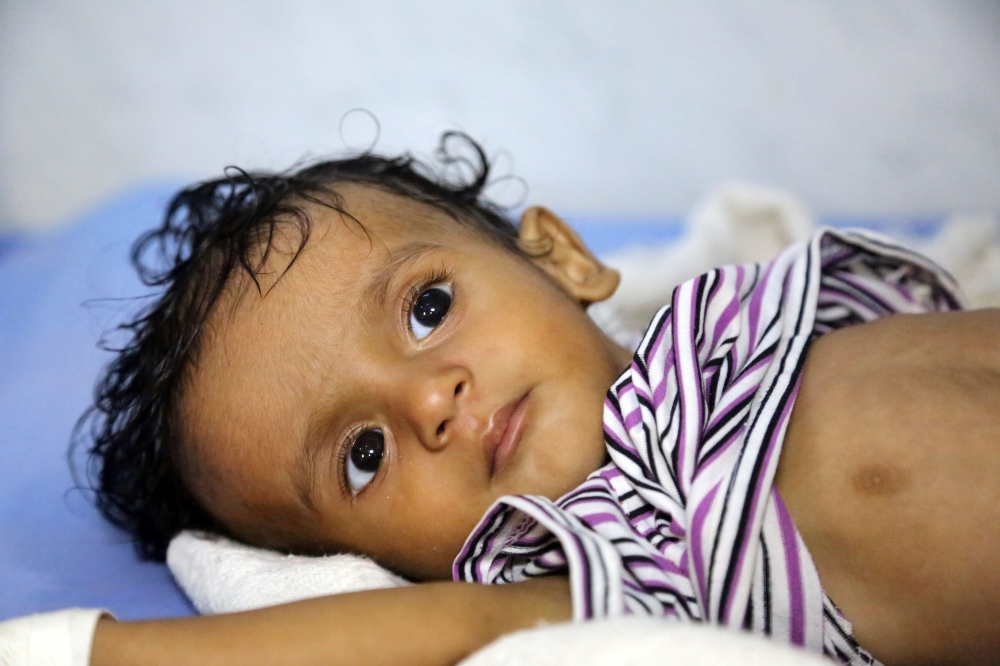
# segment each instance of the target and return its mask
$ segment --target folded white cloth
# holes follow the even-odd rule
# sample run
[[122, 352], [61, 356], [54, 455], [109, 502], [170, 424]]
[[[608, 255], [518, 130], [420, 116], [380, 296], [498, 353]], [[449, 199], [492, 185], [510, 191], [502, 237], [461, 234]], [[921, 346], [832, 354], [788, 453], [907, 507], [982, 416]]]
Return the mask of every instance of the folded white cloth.
[[779, 189], [732, 182], [720, 188], [697, 207], [689, 218], [686, 234], [675, 242], [649, 247], [632, 246], [601, 259], [621, 272], [621, 285], [611, 299], [591, 306], [588, 313], [617, 342], [633, 349], [637, 346], [649, 322], [662, 305], [669, 300], [674, 286], [719, 266], [768, 261], [789, 245], [809, 239], [817, 228], [815, 220], [805, 207], [791, 195]]
[[[630, 247], [601, 259], [621, 272], [621, 286], [611, 299], [591, 306], [589, 313], [607, 333], [621, 344], [635, 348], [652, 316], [669, 299], [675, 285], [719, 266], [768, 261], [790, 244], [808, 239], [817, 227], [816, 221], [804, 205], [791, 195], [779, 189], [739, 183], [731, 183], [720, 188], [703, 202], [689, 217], [686, 234], [675, 242], [651, 247]], [[960, 215], [948, 217], [932, 237], [917, 237], [905, 226], [885, 229], [895, 240], [936, 261], [954, 276], [966, 294], [969, 308], [1000, 307], [1000, 219], [995, 215]]]
[[102, 615], [111, 615], [107, 611], [99, 609], [84, 609], [75, 608], [59, 611], [22, 617], [0, 623], [0, 666], [88, 666], [95, 626]]
[[343, 554], [315, 557], [288, 555], [244, 545], [218, 536], [194, 532], [182, 532], [170, 542], [167, 553], [167, 563], [173, 575], [200, 613], [211, 614], [242, 611], [304, 599], [340, 593], [405, 585], [410, 583], [365, 557]]
[[760, 636], [709, 625], [696, 625], [645, 617], [630, 617], [610, 620], [547, 626], [508, 635], [487, 646], [461, 662], [459, 666], [578, 666], [614, 664], [618, 666], [645, 666], [649, 664], [668, 663], [674, 666], [827, 666], [832, 663], [817, 654], [804, 651]]

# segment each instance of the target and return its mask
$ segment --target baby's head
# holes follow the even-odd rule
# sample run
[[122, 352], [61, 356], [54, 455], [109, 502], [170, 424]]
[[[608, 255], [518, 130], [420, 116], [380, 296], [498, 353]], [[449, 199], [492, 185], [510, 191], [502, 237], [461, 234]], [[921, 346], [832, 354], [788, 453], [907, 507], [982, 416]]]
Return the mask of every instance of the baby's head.
[[[361, 551], [401, 574], [418, 579], [445, 578], [464, 539], [494, 500], [504, 494], [537, 494], [555, 499], [577, 485], [603, 461], [602, 404], [606, 391], [630, 358], [586, 316], [585, 305], [609, 297], [619, 277], [594, 258], [570, 228], [544, 208], [528, 208], [517, 228], [481, 196], [490, 168], [479, 146], [462, 137], [472, 152], [470, 183], [453, 183], [408, 156], [385, 158], [369, 155], [317, 164], [288, 175], [235, 175], [187, 189], [175, 197], [163, 226], [138, 241], [133, 256], [145, 281], [165, 291], [129, 328], [134, 335], [98, 387], [93, 424], [99, 506], [109, 519], [132, 532], [145, 556], [160, 558], [174, 533], [187, 528], [217, 530], [253, 544], [300, 552]], [[159, 271], [144, 262], [157, 247], [168, 264]]]

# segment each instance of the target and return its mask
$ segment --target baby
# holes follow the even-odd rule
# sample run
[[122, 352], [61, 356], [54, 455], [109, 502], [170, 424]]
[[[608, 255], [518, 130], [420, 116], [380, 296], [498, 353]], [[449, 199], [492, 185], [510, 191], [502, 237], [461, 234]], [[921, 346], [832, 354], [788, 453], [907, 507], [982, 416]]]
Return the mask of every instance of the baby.
[[[599, 331], [585, 309], [615, 292], [619, 276], [593, 256], [569, 226], [545, 208], [527, 208], [517, 228], [481, 196], [490, 170], [482, 149], [463, 136], [446, 135], [441, 143], [445, 168], [473, 171], [470, 182], [457, 184], [407, 156], [392, 159], [369, 155], [318, 164], [288, 175], [244, 174], [191, 187], [175, 197], [163, 227], [140, 239], [133, 255], [147, 284], [164, 288], [159, 299], [127, 328], [135, 335], [99, 384], [93, 424], [99, 507], [110, 520], [132, 532], [143, 555], [161, 560], [171, 536], [186, 528], [214, 530], [255, 545], [302, 553], [359, 552], [424, 585], [323, 598], [241, 614], [133, 624], [99, 621], [90, 663], [452, 663], [500, 635], [539, 622], [639, 613], [713, 622], [775, 636], [851, 663], [1000, 663], [1000, 315], [992, 311], [956, 312], [960, 299], [948, 276], [921, 257], [860, 234], [821, 233], [809, 245], [790, 249], [770, 265], [722, 268], [679, 287], [634, 356]], [[468, 160], [446, 150], [451, 140], [463, 143]], [[160, 249], [167, 265], [153, 267], [148, 253]]]

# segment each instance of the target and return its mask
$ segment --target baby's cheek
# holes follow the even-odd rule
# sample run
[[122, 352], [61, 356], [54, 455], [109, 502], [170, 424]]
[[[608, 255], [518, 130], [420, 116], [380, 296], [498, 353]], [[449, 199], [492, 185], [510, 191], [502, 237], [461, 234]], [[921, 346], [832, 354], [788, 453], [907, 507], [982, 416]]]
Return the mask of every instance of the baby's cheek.
[[383, 545], [382, 563], [405, 576], [419, 580], [451, 580], [451, 566], [466, 540], [492, 503], [492, 499], [468, 491], [458, 492], [438, 484], [429, 484], [429, 492], [419, 497], [411, 497], [395, 510], [391, 526], [383, 523], [379, 539]]

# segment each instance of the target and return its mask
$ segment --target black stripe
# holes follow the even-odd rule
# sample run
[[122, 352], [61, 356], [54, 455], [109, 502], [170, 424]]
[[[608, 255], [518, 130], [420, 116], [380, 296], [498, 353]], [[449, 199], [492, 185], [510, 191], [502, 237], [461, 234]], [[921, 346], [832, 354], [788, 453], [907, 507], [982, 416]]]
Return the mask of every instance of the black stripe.
[[772, 606], [771, 589], [771, 568], [769, 555], [766, 543], [762, 537], [760, 540], [761, 545], [763, 584], [762, 596], [763, 628], [764, 635], [772, 636], [772, 614], [773, 610]]
[[743, 423], [738, 423], [728, 429], [726, 426], [735, 419], [742, 422], [747, 416], [746, 412], [752, 404], [754, 395], [752, 392], [746, 396], [741, 400], [728, 408], [728, 413], [724, 417], [708, 428], [704, 434], [703, 439], [707, 442], [712, 440], [716, 435], [721, 433], [724, 429], [727, 436], [721, 438], [720, 442], [701, 454], [701, 459], [706, 459], [728, 438], [728, 434], [733, 430], [743, 425]]

